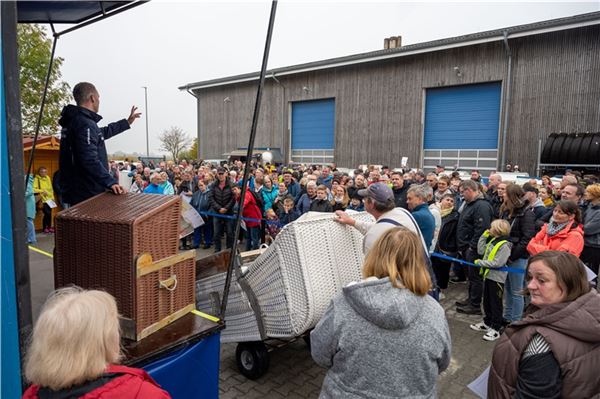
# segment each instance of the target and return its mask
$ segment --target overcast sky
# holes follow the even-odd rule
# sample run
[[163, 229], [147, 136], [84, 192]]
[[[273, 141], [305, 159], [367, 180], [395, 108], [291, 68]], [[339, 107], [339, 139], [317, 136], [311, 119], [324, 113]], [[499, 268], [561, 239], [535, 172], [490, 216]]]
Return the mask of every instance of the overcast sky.
[[[151, 153], [159, 154], [157, 134], [171, 126], [179, 126], [192, 137], [196, 136], [196, 116], [195, 99], [186, 92], [181, 92], [176, 88], [188, 83], [256, 71], [260, 69], [270, 9], [270, 1], [236, 2], [230, 1], [206, 2], [154, 1], [59, 38], [56, 54], [64, 58], [63, 77], [72, 86], [79, 81], [95, 82], [101, 96], [100, 113], [106, 123], [127, 116], [131, 105], [135, 104], [145, 113], [143, 85], [148, 87], [148, 109]], [[580, 2], [429, 2], [423, 3], [392, 1], [379, 3], [361, 2], [279, 0], [268, 67], [273, 68], [382, 49], [385, 36], [401, 35], [404, 45], [600, 10], [600, 1]], [[131, 129], [107, 142], [108, 151], [145, 152], [145, 120], [143, 116]]]

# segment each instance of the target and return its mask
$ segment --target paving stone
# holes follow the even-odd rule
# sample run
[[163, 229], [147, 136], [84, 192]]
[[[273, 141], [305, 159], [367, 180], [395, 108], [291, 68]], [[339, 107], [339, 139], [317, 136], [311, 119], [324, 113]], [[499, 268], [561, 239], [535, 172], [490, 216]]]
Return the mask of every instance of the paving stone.
[[[255, 381], [248, 380], [238, 372], [235, 360], [235, 352], [236, 344], [223, 344], [221, 349], [220, 398], [265, 398], [269, 399], [292, 398], [318, 398], [322, 383], [327, 370], [319, 366], [312, 360], [309, 349], [301, 339], [286, 346], [270, 352], [270, 369], [264, 376]], [[449, 367], [438, 379], [438, 394], [441, 399], [476, 398], [466, 386], [477, 377], [489, 365], [494, 344], [484, 341], [481, 333], [470, 330], [469, 324], [481, 321], [481, 316], [464, 315], [456, 312], [454, 302], [465, 298], [467, 289], [467, 284], [455, 284], [445, 291], [446, 298], [440, 303], [446, 312], [452, 339], [452, 359]]]

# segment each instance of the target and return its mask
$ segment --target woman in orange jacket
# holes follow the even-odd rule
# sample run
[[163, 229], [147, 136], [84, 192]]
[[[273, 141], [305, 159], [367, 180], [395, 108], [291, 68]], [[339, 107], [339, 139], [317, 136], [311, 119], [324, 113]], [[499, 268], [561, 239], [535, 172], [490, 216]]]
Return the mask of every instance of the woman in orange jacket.
[[553, 211], [552, 217], [549, 223], [545, 224], [532, 240], [528, 243], [527, 250], [531, 255], [535, 255], [544, 251], [552, 250], [568, 252], [579, 257], [583, 249], [584, 243], [581, 212], [577, 204], [573, 201], [564, 200], [558, 202]]

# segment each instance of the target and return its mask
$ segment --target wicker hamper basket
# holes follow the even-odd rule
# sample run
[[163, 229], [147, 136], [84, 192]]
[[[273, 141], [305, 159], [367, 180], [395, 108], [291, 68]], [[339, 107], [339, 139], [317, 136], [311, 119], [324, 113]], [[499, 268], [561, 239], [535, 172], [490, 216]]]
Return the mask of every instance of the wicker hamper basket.
[[[335, 222], [333, 214], [310, 214], [285, 226], [268, 249], [253, 261], [244, 265], [244, 278], [260, 306], [260, 315], [252, 309], [247, 293], [243, 290], [235, 277], [232, 282], [225, 318], [227, 325], [221, 336], [221, 342], [235, 342], [254, 341], [267, 338], [289, 339], [300, 335], [315, 326], [324, 313], [331, 300], [347, 283], [360, 280], [363, 257], [362, 246], [363, 236], [354, 228]], [[217, 311], [225, 280], [225, 273], [201, 279], [197, 283], [196, 307], [209, 313]], [[375, 221], [366, 211], [352, 215], [356, 220]], [[257, 316], [265, 329], [262, 335], [257, 322]]]
[[122, 319], [123, 336], [132, 339], [140, 339], [181, 316], [194, 307], [195, 264], [194, 251], [178, 254], [180, 197], [146, 194], [114, 195], [106, 192], [59, 213], [56, 218], [54, 272], [56, 288], [72, 284], [89, 289], [103, 289], [115, 296]]

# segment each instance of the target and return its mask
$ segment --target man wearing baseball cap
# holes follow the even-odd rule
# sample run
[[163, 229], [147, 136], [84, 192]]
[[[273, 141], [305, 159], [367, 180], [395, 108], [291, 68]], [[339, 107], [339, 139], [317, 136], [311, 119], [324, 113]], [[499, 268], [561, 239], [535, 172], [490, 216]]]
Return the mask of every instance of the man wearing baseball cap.
[[392, 189], [386, 183], [374, 183], [365, 189], [358, 190], [357, 194], [364, 199], [365, 210], [375, 218], [377, 222], [367, 222], [355, 220], [346, 213], [342, 211], [336, 211], [336, 220], [340, 223], [353, 226], [364, 235], [363, 248], [363, 253], [366, 255], [378, 238], [386, 231], [391, 228], [398, 226], [403, 226], [414, 232], [421, 238], [424, 248], [427, 251], [423, 237], [415, 221], [410, 212], [402, 208], [396, 208]]

